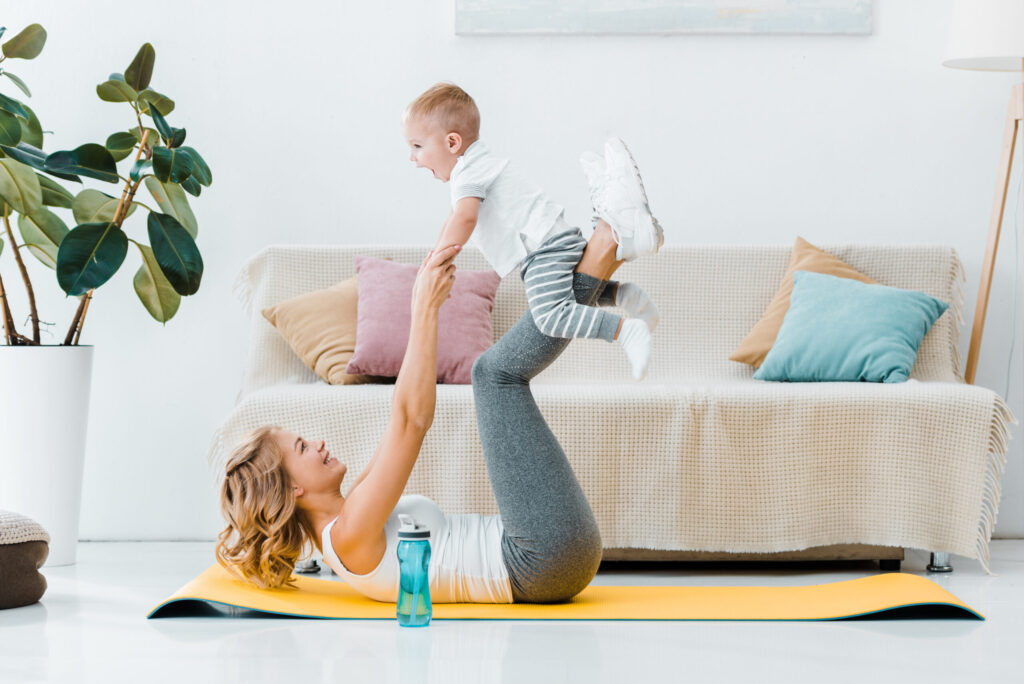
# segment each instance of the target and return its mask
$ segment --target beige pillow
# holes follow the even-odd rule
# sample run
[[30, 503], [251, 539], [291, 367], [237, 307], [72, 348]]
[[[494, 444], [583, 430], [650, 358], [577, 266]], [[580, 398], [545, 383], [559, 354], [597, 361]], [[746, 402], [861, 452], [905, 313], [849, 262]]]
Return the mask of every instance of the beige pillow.
[[379, 381], [375, 376], [346, 374], [345, 369], [355, 350], [358, 296], [357, 277], [353, 277], [329, 288], [304, 294], [263, 309], [262, 314], [281, 334], [299, 357], [311, 370], [328, 383], [348, 385]]
[[857, 280], [869, 284], [880, 284], [876, 281], [856, 270], [848, 264], [818, 248], [798, 236], [791, 254], [788, 268], [779, 289], [760, 320], [729, 357], [730, 360], [746, 363], [758, 368], [775, 342], [790, 304], [790, 298], [794, 287], [793, 273], [798, 270], [809, 271]]

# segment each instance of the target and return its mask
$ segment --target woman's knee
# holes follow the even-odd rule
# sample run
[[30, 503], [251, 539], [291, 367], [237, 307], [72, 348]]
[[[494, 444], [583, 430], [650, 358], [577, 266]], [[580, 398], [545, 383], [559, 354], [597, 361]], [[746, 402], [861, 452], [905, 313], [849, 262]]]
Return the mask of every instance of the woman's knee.
[[495, 380], [498, 374], [498, 365], [493, 354], [489, 353], [493, 347], [480, 355], [474, 362], [471, 368], [471, 381], [473, 385], [477, 385]]

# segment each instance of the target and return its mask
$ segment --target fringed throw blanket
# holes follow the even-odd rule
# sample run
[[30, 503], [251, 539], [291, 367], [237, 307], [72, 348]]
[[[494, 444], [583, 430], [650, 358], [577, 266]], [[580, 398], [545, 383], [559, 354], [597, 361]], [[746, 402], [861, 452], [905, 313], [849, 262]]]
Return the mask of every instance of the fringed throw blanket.
[[[946, 551], [978, 559], [989, 573], [988, 543], [996, 520], [1010, 424], [1018, 422], [993, 390], [964, 384], [958, 350], [964, 273], [956, 252], [946, 245], [819, 245], [882, 284], [920, 290], [951, 304], [923, 341], [909, 382], [903, 383], [777, 383], [752, 380], [753, 368], [727, 358], [759, 318], [776, 291], [788, 264], [789, 247], [716, 245], [664, 247], [656, 257], [621, 267], [615, 279], [636, 282], [648, 291], [662, 312], [647, 380], [633, 383], [622, 353], [602, 341], [578, 340], [532, 384], [540, 408], [561, 442], [595, 511], [606, 547], [739, 552], [780, 552], [834, 544], [857, 543]], [[220, 463], [243, 433], [266, 422], [326, 440], [335, 456], [348, 465], [352, 482], [373, 453], [387, 423], [393, 385], [330, 386], [316, 379], [259, 313], [262, 307], [333, 284], [354, 274], [352, 257], [361, 254], [418, 263], [429, 248], [281, 246], [264, 249], [243, 267], [235, 288], [250, 314], [250, 351], [237, 405], [213, 439], [210, 455]], [[436, 417], [406, 491], [430, 496], [447, 512], [497, 513], [478, 438], [470, 386], [439, 385]], [[521, 280], [515, 272], [501, 282], [493, 316], [498, 337], [526, 311]], [[458, 268], [487, 268], [477, 251], [467, 250], [457, 261]]]

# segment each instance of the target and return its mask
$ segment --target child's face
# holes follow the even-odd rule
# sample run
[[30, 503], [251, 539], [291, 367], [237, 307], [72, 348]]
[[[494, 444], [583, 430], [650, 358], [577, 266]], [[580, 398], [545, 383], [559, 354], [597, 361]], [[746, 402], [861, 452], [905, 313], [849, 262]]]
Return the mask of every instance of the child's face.
[[445, 132], [440, 127], [413, 117], [403, 124], [403, 132], [411, 151], [410, 160], [415, 163], [417, 168], [423, 167], [431, 170], [435, 178], [445, 182], [449, 181], [451, 172], [457, 162], [462, 142], [461, 136], [454, 132]]

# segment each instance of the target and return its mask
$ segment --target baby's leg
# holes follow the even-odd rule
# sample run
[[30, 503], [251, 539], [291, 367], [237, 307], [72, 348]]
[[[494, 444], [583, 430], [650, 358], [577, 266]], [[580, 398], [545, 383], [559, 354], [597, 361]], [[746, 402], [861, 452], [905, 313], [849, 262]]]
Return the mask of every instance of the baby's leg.
[[617, 248], [610, 226], [603, 220], [599, 220], [588, 244], [588, 250], [581, 259], [576, 268], [577, 272], [587, 273], [604, 280], [606, 284], [600, 294], [596, 305], [606, 307], [617, 306], [625, 310], [629, 317], [640, 318], [648, 325], [649, 330], [653, 332], [660, 322], [660, 313], [647, 293], [640, 287], [632, 283], [622, 283], [610, 279], [611, 275], [624, 261], [612, 257]]
[[[597, 338], [613, 341], [622, 320], [620, 316], [577, 302], [573, 289], [573, 273], [580, 261], [587, 243], [578, 228], [552, 236], [525, 259], [521, 271], [531, 314], [538, 329], [547, 336], [559, 338]], [[607, 301], [603, 291], [597, 302]], [[614, 298], [614, 291], [609, 295]]]
[[609, 307], [616, 306], [616, 293], [620, 284], [618, 281], [607, 281], [607, 284], [602, 291], [595, 305], [603, 307]]

